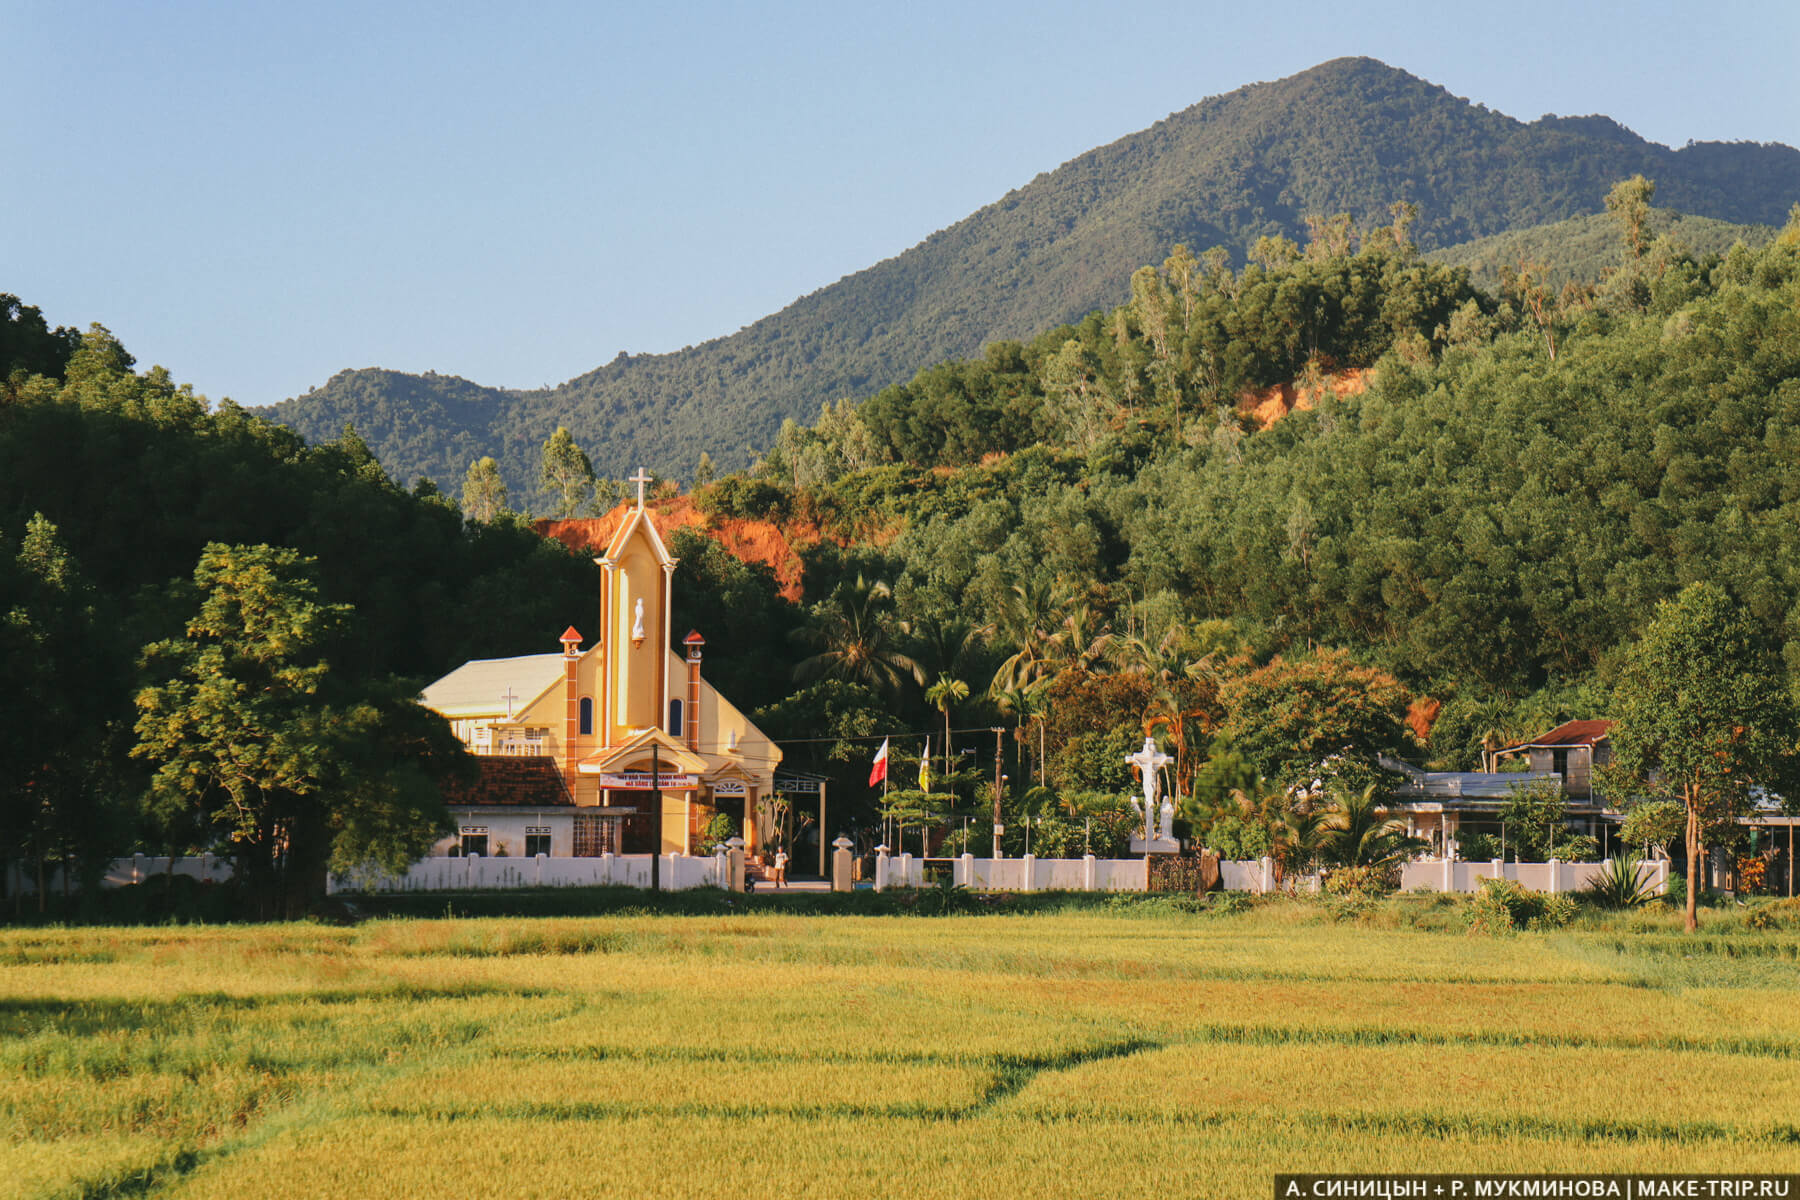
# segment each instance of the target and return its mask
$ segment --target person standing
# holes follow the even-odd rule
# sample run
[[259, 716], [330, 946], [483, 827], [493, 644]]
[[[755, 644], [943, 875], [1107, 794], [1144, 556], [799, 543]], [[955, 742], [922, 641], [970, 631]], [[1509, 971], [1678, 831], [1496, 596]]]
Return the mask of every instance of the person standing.
[[778, 848], [774, 858], [774, 866], [772, 880], [777, 887], [786, 886], [786, 873], [788, 858], [785, 848]]

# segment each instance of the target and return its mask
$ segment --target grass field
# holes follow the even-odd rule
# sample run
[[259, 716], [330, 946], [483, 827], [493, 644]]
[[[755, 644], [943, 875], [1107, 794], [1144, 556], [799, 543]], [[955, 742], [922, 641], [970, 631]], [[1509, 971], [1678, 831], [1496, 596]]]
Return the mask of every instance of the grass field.
[[1646, 914], [1491, 940], [1459, 932], [1452, 909], [1398, 901], [1346, 922], [1312, 906], [1278, 903], [1231, 915], [1189, 913], [1155, 902], [1058, 915], [945, 917], [673, 916], [374, 921], [349, 929], [313, 925], [0, 931], [0, 1193], [23, 1196], [275, 1196], [1268, 1197], [1276, 1171], [1800, 1171], [1800, 932], [1792, 922], [1756, 930], [1727, 915], [1694, 940], [1675, 933], [1675, 917]]

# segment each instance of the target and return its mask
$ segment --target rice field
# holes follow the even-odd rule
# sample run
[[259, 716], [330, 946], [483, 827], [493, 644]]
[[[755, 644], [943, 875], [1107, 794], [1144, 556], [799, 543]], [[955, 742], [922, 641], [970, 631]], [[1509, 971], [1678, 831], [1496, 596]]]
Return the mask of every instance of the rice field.
[[1800, 928], [1750, 929], [1726, 917], [1695, 940], [1674, 933], [1673, 918], [1647, 914], [1497, 940], [1417, 927], [1385, 910], [1345, 923], [1311, 907], [1278, 903], [1227, 916], [1147, 904], [1059, 915], [946, 917], [694, 916], [373, 921], [350, 929], [315, 926], [0, 931], [0, 1196], [678, 1197], [763, 1193], [783, 1197], [1268, 1197], [1277, 1171], [1800, 1171]]

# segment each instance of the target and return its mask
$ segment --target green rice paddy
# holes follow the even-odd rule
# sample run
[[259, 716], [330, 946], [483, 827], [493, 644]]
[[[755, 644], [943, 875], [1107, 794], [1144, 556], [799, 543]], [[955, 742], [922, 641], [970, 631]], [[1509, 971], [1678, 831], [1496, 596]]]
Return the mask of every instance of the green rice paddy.
[[1659, 914], [1597, 919], [1570, 930], [1489, 939], [1408, 919], [1399, 901], [1349, 922], [1310, 906], [1278, 903], [1231, 915], [1182, 912], [1155, 902], [1060, 915], [943, 917], [676, 916], [374, 921], [351, 929], [318, 926], [0, 931], [0, 1195], [63, 1197], [423, 1196], [1268, 1197], [1277, 1171], [1800, 1171], [1800, 930], [1790, 921], [1755, 930], [1727, 916], [1692, 940]]

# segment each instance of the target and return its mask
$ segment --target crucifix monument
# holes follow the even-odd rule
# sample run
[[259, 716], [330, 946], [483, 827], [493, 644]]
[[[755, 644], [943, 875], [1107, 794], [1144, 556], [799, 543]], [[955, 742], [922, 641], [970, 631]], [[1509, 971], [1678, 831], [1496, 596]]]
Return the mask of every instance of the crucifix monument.
[[1143, 747], [1136, 753], [1125, 757], [1125, 761], [1141, 770], [1143, 802], [1131, 801], [1134, 812], [1143, 820], [1143, 837], [1132, 839], [1132, 851], [1137, 852], [1171, 853], [1179, 849], [1172, 832], [1174, 811], [1171, 799], [1164, 797], [1159, 813], [1157, 803], [1160, 781], [1160, 769], [1172, 761], [1170, 756], [1157, 749], [1153, 737], [1146, 736]]

